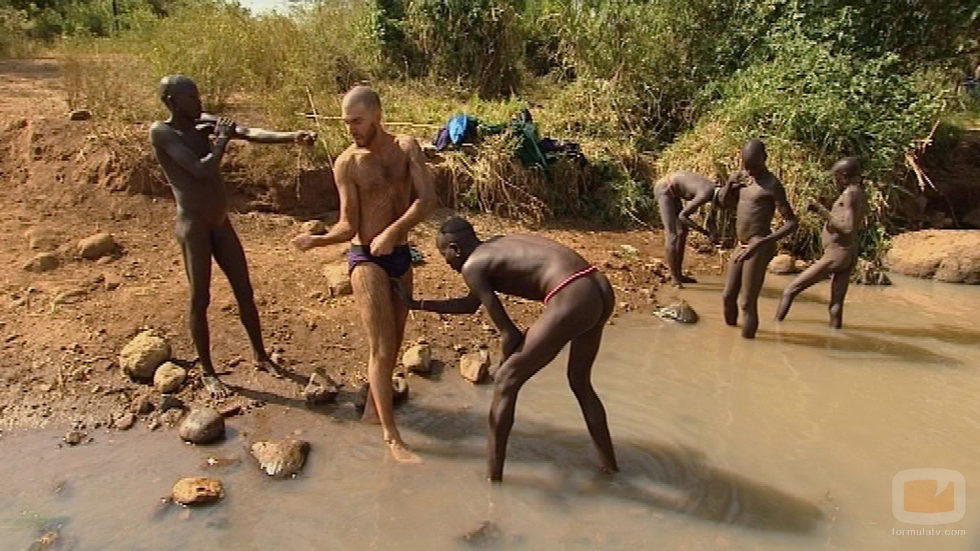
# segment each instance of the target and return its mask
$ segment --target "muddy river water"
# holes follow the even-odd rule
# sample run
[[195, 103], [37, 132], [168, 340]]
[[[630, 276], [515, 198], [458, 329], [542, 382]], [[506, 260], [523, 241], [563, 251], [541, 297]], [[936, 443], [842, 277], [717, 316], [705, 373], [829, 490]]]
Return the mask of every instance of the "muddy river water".
[[[662, 321], [645, 312], [620, 316], [607, 331], [594, 372], [594, 383], [605, 404], [622, 472], [611, 479], [597, 474], [597, 459], [564, 376], [564, 354], [527, 384], [521, 394], [502, 487], [484, 482], [486, 416], [490, 388], [463, 383], [451, 367], [427, 380], [412, 378], [412, 399], [398, 411], [405, 436], [426, 460], [421, 466], [397, 466], [383, 453], [378, 428], [359, 425], [346, 398], [326, 411], [312, 412], [293, 399], [276, 400], [253, 417], [229, 419], [228, 439], [216, 446], [194, 447], [180, 443], [175, 431], [93, 432], [94, 442], [71, 448], [58, 446], [64, 431], [16, 432], [0, 436], [0, 549], [28, 549], [43, 531], [57, 530], [63, 549], [453, 549], [470, 545], [459, 537], [491, 520], [484, 542], [494, 547], [533, 549], [977, 549], [980, 543], [980, 434], [980, 328], [975, 325], [980, 289], [900, 278], [889, 288], [851, 288], [843, 332], [827, 328], [826, 282], [802, 294], [784, 324], [769, 321], [786, 278], [770, 277], [760, 307], [764, 317], [757, 340], [746, 341], [720, 321], [720, 282], [709, 281], [679, 292], [702, 316], [693, 327]], [[895, 475], [910, 468], [952, 469], [966, 480], [965, 516], [955, 523], [930, 526], [900, 522], [893, 513]], [[296, 433], [314, 445], [305, 470], [294, 480], [272, 480], [259, 473], [244, 450], [250, 440], [282, 437]], [[200, 510], [159, 505], [177, 478], [196, 475], [222, 479], [228, 496], [220, 503]], [[233, 460], [208, 467], [208, 457]], [[965, 488], [953, 485], [959, 500]]]

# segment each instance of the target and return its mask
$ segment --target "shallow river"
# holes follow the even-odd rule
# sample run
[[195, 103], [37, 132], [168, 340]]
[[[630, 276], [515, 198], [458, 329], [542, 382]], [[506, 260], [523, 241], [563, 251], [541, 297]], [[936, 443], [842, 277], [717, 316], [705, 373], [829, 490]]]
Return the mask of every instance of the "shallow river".
[[[404, 466], [392, 463], [381, 448], [379, 428], [359, 425], [347, 400], [324, 412], [310, 412], [291, 399], [270, 405], [253, 417], [229, 419], [229, 436], [220, 446], [194, 447], [180, 443], [175, 431], [94, 432], [94, 442], [72, 448], [58, 447], [63, 431], [12, 433], [0, 437], [0, 549], [26, 549], [46, 530], [59, 530], [62, 549], [451, 549], [465, 546], [458, 537], [492, 520], [491, 546], [531, 549], [973, 549], [980, 547], [980, 482], [980, 364], [977, 360], [980, 331], [975, 325], [980, 289], [901, 279], [888, 288], [852, 287], [845, 312], [845, 331], [827, 328], [826, 282], [803, 293], [782, 325], [769, 321], [785, 279], [771, 276], [759, 308], [764, 317], [757, 340], [746, 341], [720, 321], [720, 284], [713, 280], [679, 292], [703, 317], [693, 327], [664, 322], [644, 312], [619, 317], [606, 333], [594, 373], [594, 383], [605, 404], [622, 472], [610, 480], [597, 474], [597, 459], [564, 376], [564, 354], [527, 384], [521, 394], [502, 487], [492, 487], [483, 480], [486, 413], [491, 388], [467, 386], [450, 368], [428, 380], [412, 378], [412, 399], [398, 411], [405, 437], [425, 457], [424, 465]], [[968, 488], [965, 516], [958, 522], [931, 527], [900, 522], [893, 514], [893, 476], [912, 467], [952, 469], [964, 475]], [[255, 468], [245, 450], [248, 440], [284, 437], [296, 433], [314, 444], [307, 466], [297, 479], [269, 480]], [[204, 509], [159, 505], [178, 477], [211, 475], [225, 482], [226, 500]], [[208, 457], [240, 459], [238, 465], [207, 467]], [[925, 528], [923, 536], [900, 531]]]

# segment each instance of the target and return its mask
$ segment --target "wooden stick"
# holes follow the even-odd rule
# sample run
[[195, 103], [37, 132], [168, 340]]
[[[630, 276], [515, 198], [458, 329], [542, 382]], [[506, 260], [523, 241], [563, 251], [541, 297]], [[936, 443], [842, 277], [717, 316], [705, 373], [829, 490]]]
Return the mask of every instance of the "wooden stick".
[[[441, 125], [426, 123], [400, 122], [392, 121], [386, 121], [382, 124], [389, 126], [400, 126], [420, 128], [433, 129], [437, 130], [443, 126]], [[302, 116], [309, 119], [337, 121], [343, 120], [343, 117], [338, 116], [320, 115], [315, 112], [311, 113], [296, 112], [296, 116]]]
[[318, 136], [328, 158], [328, 161], [331, 168], [333, 167], [333, 161], [324, 138], [324, 135], [322, 127], [320, 123], [320, 117], [316, 108], [310, 88], [307, 85], [306, 91], [311, 108], [313, 116], [308, 118], [314, 118], [318, 131]]

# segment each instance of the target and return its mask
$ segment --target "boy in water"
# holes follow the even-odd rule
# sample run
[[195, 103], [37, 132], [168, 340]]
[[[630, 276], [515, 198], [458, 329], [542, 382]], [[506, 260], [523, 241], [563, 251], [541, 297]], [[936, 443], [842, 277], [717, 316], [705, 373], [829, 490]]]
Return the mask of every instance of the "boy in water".
[[[707, 236], [713, 243], [717, 238], [714, 203], [718, 188], [714, 182], [704, 176], [688, 171], [678, 171], [667, 174], [654, 185], [654, 195], [659, 207], [660, 215], [666, 235], [665, 254], [675, 287], [682, 288], [684, 283], [697, 283], [694, 278], [682, 274], [682, 266], [688, 230], [692, 229]], [[707, 228], [702, 227], [689, 218], [702, 206], [707, 204], [711, 206], [706, 223]], [[682, 201], [688, 201], [685, 206]]]
[[777, 321], [784, 320], [796, 296], [802, 291], [828, 276], [831, 278], [830, 325], [834, 328], [841, 329], [843, 306], [851, 273], [857, 261], [859, 252], [856, 234], [861, 230], [866, 211], [867, 197], [862, 185], [859, 161], [852, 156], [836, 162], [831, 171], [835, 182], [845, 189], [829, 211], [818, 203], [808, 204], [808, 210], [817, 213], [826, 219], [822, 234], [824, 253], [822, 257], [798, 276], [784, 291], [776, 316]]
[[[582, 409], [589, 432], [599, 452], [603, 468], [611, 473], [618, 470], [603, 406], [591, 384], [591, 371], [600, 343], [604, 326], [614, 308], [614, 293], [608, 280], [574, 251], [547, 239], [526, 235], [497, 237], [484, 242], [478, 239], [472, 226], [463, 218], [453, 217], [443, 224], [437, 236], [437, 247], [449, 265], [462, 275], [471, 292], [467, 296], [448, 300], [412, 300], [403, 289], [399, 289], [411, 309], [442, 313], [473, 314], [482, 304], [502, 335], [503, 361], [494, 374], [495, 386], [489, 418], [488, 475], [491, 481], [501, 482], [508, 438], [513, 424], [517, 395], [524, 383], [552, 360], [567, 343], [571, 343], [567, 373], [570, 386]], [[505, 311], [498, 297], [498, 292], [533, 300], [542, 300], [546, 306], [542, 315], [523, 335]]]

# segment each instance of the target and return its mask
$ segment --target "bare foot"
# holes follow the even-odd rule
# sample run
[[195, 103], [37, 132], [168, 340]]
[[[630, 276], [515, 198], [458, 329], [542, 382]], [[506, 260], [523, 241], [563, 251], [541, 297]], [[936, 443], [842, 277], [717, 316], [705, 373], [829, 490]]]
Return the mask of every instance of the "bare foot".
[[407, 464], [418, 464], [422, 463], [422, 459], [408, 448], [404, 443], [399, 440], [386, 440], [393, 457], [397, 462]]
[[220, 381], [216, 376], [210, 375], [203, 375], [202, 379], [204, 386], [212, 398], [223, 398], [231, 396], [233, 394], [231, 390]]
[[269, 358], [255, 361], [255, 368], [260, 371], [266, 371], [271, 373], [275, 378], [282, 378], [285, 374], [283, 368]]

